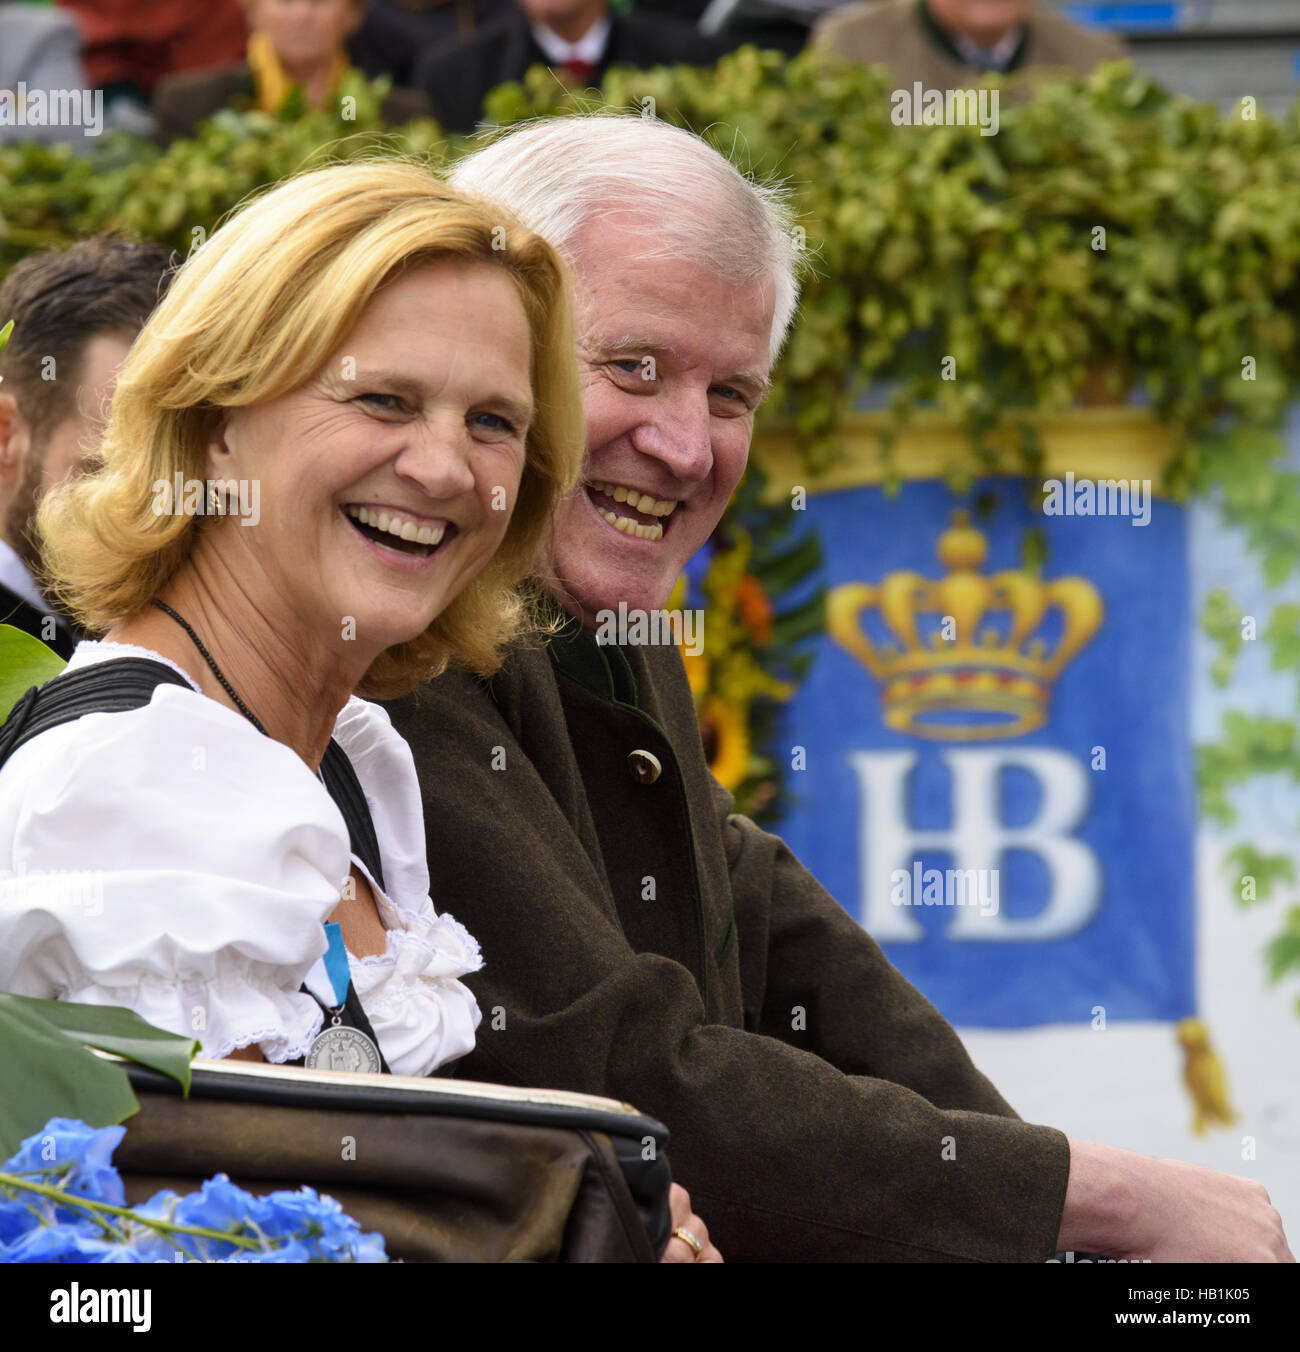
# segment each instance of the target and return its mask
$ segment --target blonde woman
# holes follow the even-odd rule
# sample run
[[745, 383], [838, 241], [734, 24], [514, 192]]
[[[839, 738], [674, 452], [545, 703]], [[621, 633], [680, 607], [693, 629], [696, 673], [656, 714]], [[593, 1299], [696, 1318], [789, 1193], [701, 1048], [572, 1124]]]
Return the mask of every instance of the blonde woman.
[[0, 990], [131, 1009], [158, 1027], [199, 1039], [204, 1055], [427, 1075], [470, 1049], [481, 1014], [462, 978], [482, 965], [474, 938], [431, 903], [419, 793], [410, 751], [369, 697], [410, 690], [450, 660], [488, 674], [525, 616], [514, 589], [545, 545], [552, 512], [579, 472], [583, 438], [567, 282], [556, 253], [534, 233], [409, 164], [392, 160], [322, 169], [282, 184], [236, 214], [182, 267], [121, 368], [97, 473], [46, 496], [39, 517], [51, 582], [69, 612], [104, 640], [82, 643], [45, 694], [91, 679], [117, 691], [129, 674], [153, 682], [146, 695], [34, 731], [11, 720], [0, 782]]

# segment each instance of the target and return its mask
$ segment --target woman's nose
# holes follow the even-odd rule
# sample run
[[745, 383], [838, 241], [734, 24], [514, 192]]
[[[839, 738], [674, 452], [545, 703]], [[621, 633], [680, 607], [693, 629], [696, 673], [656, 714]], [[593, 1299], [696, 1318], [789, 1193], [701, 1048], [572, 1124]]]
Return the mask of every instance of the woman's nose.
[[449, 499], [473, 491], [475, 481], [470, 461], [473, 445], [469, 431], [462, 420], [443, 419], [434, 424], [422, 424], [413, 436], [410, 444], [398, 456], [396, 468], [419, 484], [432, 498]]

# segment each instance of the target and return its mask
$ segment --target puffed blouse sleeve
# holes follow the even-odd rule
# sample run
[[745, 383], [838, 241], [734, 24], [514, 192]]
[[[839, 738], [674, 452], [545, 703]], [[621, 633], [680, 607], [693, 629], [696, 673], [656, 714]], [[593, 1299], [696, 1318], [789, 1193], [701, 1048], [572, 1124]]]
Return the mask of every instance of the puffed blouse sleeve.
[[322, 785], [289, 748], [257, 732], [238, 715], [192, 691], [163, 684], [145, 707], [126, 712], [94, 713], [47, 731], [19, 748], [0, 772], [0, 988], [16, 994], [130, 1008], [156, 1027], [198, 1039], [204, 1055], [217, 1058], [256, 1043], [268, 1061], [284, 1062], [303, 1055], [323, 1022], [319, 1005], [299, 987], [326, 947], [323, 924], [338, 903], [350, 866], [346, 826]]

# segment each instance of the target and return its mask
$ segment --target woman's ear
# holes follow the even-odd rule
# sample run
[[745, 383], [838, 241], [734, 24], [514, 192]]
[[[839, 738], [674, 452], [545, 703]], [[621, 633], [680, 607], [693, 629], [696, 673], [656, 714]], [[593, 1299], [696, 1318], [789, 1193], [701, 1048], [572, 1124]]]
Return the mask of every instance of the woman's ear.
[[208, 416], [204, 435], [208, 473], [207, 478], [226, 478], [226, 468], [230, 455], [230, 450], [225, 439], [229, 418], [229, 410], [213, 409]]

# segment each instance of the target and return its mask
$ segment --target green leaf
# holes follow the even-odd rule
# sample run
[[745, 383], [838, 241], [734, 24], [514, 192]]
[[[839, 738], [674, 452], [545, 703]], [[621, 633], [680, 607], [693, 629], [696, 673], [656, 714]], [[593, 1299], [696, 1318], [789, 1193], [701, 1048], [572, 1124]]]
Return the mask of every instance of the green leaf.
[[38, 686], [57, 675], [64, 669], [65, 662], [44, 643], [11, 625], [0, 624], [0, 720], [4, 719], [21, 696], [32, 686]]
[[1288, 914], [1285, 928], [1266, 947], [1265, 954], [1269, 983], [1275, 983], [1290, 971], [1300, 971], [1300, 908], [1292, 908]]
[[761, 569], [755, 565], [755, 571], [760, 571], [765, 588], [771, 594], [786, 590], [796, 585], [821, 565], [822, 553], [819, 538], [814, 534], [809, 534], [796, 547], [778, 556], [756, 560], [756, 565], [761, 563]]
[[139, 1110], [139, 1104], [121, 1067], [100, 1060], [28, 1006], [40, 1003], [0, 994], [0, 1160], [14, 1155], [23, 1140], [40, 1130], [53, 1116], [74, 1117], [96, 1127], [116, 1124]]
[[0, 331], [0, 352], [3, 352], [5, 346], [6, 346], [14, 327], [14, 322], [11, 318]]
[[[1295, 884], [1295, 861], [1291, 855], [1265, 855], [1249, 844], [1240, 844], [1225, 855], [1223, 868], [1225, 875], [1233, 880], [1238, 889], [1238, 902], [1244, 907], [1269, 898], [1276, 884], [1283, 883]], [[1251, 899], [1240, 896], [1243, 879], [1254, 878], [1255, 897]]]
[[140, 1108], [123, 1070], [86, 1050], [91, 1046], [145, 1065], [177, 1080], [188, 1096], [191, 1072], [190, 1061], [199, 1048], [198, 1042], [156, 1029], [127, 1009], [39, 999], [0, 993], [0, 1160], [13, 1153], [24, 1138], [36, 1132], [53, 1116], [76, 1117], [95, 1127], [120, 1122]]
[[794, 609], [778, 616], [774, 621], [772, 630], [774, 643], [782, 646], [794, 644], [823, 632], [825, 625], [825, 595], [820, 593], [809, 601]]
[[1, 994], [0, 1002], [14, 1001], [75, 1040], [139, 1063], [175, 1079], [187, 1096], [191, 1079], [191, 1061], [200, 1049], [200, 1042], [154, 1027], [129, 1009]]

